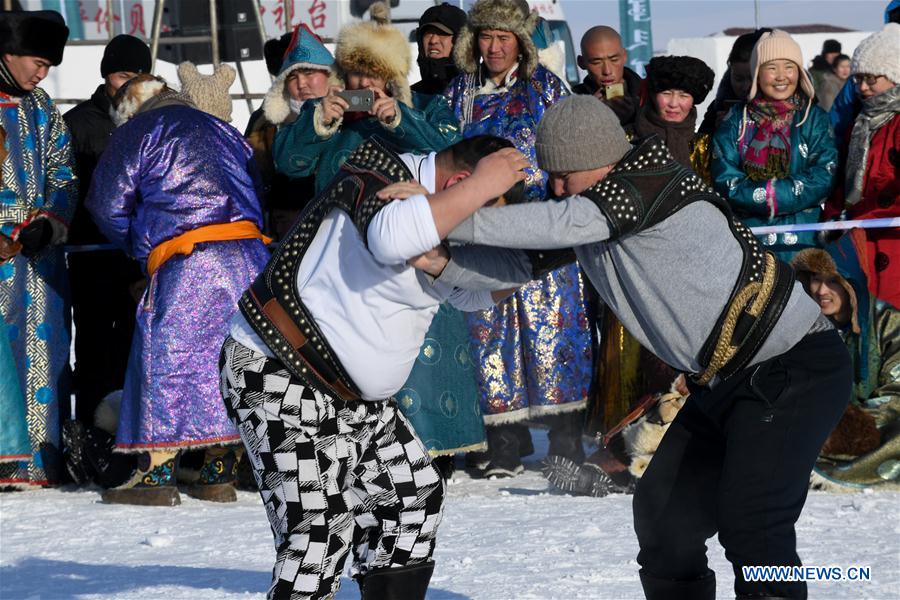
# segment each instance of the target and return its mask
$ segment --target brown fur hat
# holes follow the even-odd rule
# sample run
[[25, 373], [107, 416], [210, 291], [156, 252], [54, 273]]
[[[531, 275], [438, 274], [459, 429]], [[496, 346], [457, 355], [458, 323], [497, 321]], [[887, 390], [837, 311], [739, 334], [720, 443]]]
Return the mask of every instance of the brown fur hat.
[[345, 81], [347, 73], [356, 72], [377, 76], [385, 80], [389, 91], [396, 100], [412, 107], [412, 99], [408, 76], [411, 65], [411, 54], [408, 41], [402, 32], [389, 24], [389, 10], [383, 2], [376, 2], [370, 9], [371, 21], [351, 24], [342, 28], [338, 35], [335, 51], [335, 68], [339, 77]]
[[139, 113], [170, 105], [181, 105], [196, 108], [189, 98], [171, 89], [163, 78], [149, 74], [139, 74], [121, 86], [112, 100], [110, 111], [112, 119], [117, 126], [121, 126]]
[[857, 307], [858, 303], [856, 293], [853, 287], [839, 272], [833, 258], [823, 249], [809, 248], [801, 251], [795, 255], [791, 261], [791, 265], [795, 271], [797, 279], [801, 282], [807, 292], [810, 293], [810, 280], [813, 273], [829, 278], [835, 278], [849, 295], [851, 306], [851, 324], [853, 333], [859, 334], [860, 330]]
[[516, 35], [522, 57], [519, 62], [519, 78], [523, 79], [532, 76], [539, 63], [538, 51], [531, 37], [539, 20], [538, 13], [530, 11], [527, 3], [523, 0], [478, 0], [470, 10], [467, 25], [463, 27], [453, 48], [454, 61], [462, 71], [472, 74], [478, 71], [481, 58], [477, 41], [478, 32], [487, 29], [509, 31]]

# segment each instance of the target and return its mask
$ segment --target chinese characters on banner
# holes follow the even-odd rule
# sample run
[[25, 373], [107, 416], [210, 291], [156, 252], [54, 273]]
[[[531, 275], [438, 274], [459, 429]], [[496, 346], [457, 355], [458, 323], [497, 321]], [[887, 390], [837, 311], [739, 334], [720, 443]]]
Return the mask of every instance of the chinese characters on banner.
[[320, 36], [332, 38], [337, 35], [339, 2], [347, 0], [290, 0], [287, 4], [290, 12], [290, 16], [285, 15], [285, 3], [281, 0], [261, 0], [261, 13], [264, 26], [268, 35], [274, 37], [291, 30], [300, 23], [304, 23], [314, 32]]
[[653, 51], [650, 8], [650, 0], [620, 0], [619, 6], [620, 24], [620, 32], [623, 47], [628, 51], [628, 66], [642, 77], [644, 77], [644, 65], [653, 57]]
[[[83, 26], [82, 30], [74, 29], [72, 39], [83, 39], [100, 40], [108, 38], [111, 27], [113, 35], [125, 33], [137, 36], [148, 41], [151, 34], [155, 5], [155, 0], [112, 0], [112, 14], [108, 14], [106, 0], [65, 0], [74, 4], [70, 19], [80, 18]], [[314, 32], [324, 38], [335, 38], [339, 24], [339, 3], [348, 0], [290, 0], [286, 3], [282, 0], [260, 0], [260, 11], [264, 27], [269, 37], [277, 37], [303, 22]], [[199, 2], [207, 0], [167, 0], [167, 5], [176, 2]], [[167, 23], [163, 20], [163, 31], [167, 31]], [[77, 13], [73, 8], [77, 4]]]
[[106, 0], [77, 0], [77, 13], [80, 18], [83, 28], [73, 28], [72, 39], [105, 39], [110, 37], [110, 27], [113, 35], [124, 33], [147, 39], [150, 33], [150, 19], [147, 15], [153, 16], [153, 2], [146, 0], [112, 0], [112, 13], [108, 13]]

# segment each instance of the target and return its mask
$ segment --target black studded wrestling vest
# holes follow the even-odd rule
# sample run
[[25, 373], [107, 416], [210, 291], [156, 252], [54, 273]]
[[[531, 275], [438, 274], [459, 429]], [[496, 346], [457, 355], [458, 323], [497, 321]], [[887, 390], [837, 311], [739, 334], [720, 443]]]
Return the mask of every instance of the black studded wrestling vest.
[[762, 248], [749, 229], [735, 217], [726, 201], [718, 195], [693, 172], [675, 161], [662, 141], [656, 135], [637, 141], [635, 148], [624, 157], [606, 178], [579, 194], [593, 201], [607, 219], [611, 233], [610, 242], [652, 227], [693, 202], [706, 201], [719, 208], [726, 217], [731, 231], [741, 247], [743, 254], [742, 266], [729, 301], [701, 350], [698, 361], [704, 370], [693, 377], [699, 385], [706, 385], [717, 375], [725, 379], [745, 367], [755, 355], [777, 321], [793, 289], [794, 277], [790, 267]]
[[387, 203], [375, 198], [375, 193], [390, 183], [411, 180], [413, 176], [397, 155], [387, 149], [377, 139], [370, 139], [359, 146], [346, 160], [333, 180], [304, 210], [272, 256], [267, 266], [241, 298], [239, 305], [241, 312], [260, 337], [291, 373], [309, 386], [345, 400], [359, 400], [359, 390], [347, 373], [299, 296], [296, 287], [297, 276], [302, 260], [322, 221], [331, 210], [338, 208], [348, 214], [365, 241], [368, 227], [373, 217]]

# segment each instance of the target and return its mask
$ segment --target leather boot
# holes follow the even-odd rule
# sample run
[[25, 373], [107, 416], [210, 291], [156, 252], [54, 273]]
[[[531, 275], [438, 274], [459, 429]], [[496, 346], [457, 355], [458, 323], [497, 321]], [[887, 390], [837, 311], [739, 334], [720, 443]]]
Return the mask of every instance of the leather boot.
[[560, 456], [580, 465], [585, 461], [585, 454], [582, 441], [584, 411], [576, 411], [547, 417], [546, 421], [550, 428], [548, 435], [549, 441], [548, 456]]
[[597, 497], [603, 497], [611, 493], [627, 493], [631, 490], [629, 486], [623, 486], [616, 484], [612, 478], [599, 467], [593, 464], [587, 463], [580, 465], [564, 457], [549, 455], [543, 461], [543, 475], [554, 487], [568, 494]]
[[490, 461], [483, 473], [485, 478], [510, 478], [520, 474], [524, 471], [519, 452], [519, 436], [516, 424], [503, 424], [487, 428], [488, 450], [490, 457]]
[[707, 569], [707, 574], [697, 579], [691, 580], [682, 580], [664, 579], [650, 576], [641, 568], [640, 578], [644, 593], [647, 600], [715, 600], [715, 573]]
[[424, 600], [430, 579], [434, 569], [434, 561], [424, 562], [397, 568], [381, 568], [370, 571], [359, 580], [361, 595], [361, 600]]
[[188, 495], [201, 500], [216, 502], [235, 502], [237, 498], [235, 485], [237, 474], [238, 461], [244, 448], [226, 447], [211, 447], [206, 449], [204, 461], [200, 471], [198, 480], [187, 488]]
[[180, 497], [175, 484], [175, 452], [155, 451], [143, 453], [139, 458], [137, 468], [130, 480], [119, 486], [103, 491], [101, 495], [102, 502], [110, 504], [126, 504], [152, 506], [175, 506], [181, 503]]

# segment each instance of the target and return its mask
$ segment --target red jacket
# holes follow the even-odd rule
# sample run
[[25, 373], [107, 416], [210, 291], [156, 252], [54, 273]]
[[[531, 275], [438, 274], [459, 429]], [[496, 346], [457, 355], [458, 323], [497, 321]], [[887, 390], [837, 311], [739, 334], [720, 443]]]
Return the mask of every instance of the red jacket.
[[[855, 220], [895, 217], [900, 216], [900, 115], [895, 115], [891, 121], [877, 131], [872, 138], [867, 159], [866, 172], [861, 199], [858, 203], [847, 208], [847, 218]], [[866, 229], [867, 244], [864, 265], [869, 276], [869, 287], [874, 296], [900, 307], [900, 229]], [[844, 188], [838, 185], [828, 202], [823, 217], [834, 218], [844, 209]]]

